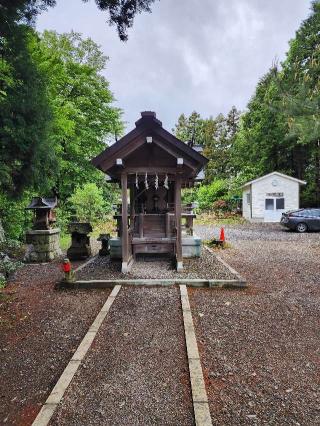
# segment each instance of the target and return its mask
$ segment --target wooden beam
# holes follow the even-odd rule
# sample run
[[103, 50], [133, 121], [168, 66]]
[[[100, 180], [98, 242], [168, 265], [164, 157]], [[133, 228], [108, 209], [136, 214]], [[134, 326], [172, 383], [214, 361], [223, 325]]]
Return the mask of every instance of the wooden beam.
[[182, 252], [182, 246], [181, 223], [181, 210], [182, 212], [181, 205], [181, 176], [177, 174], [175, 182], [175, 211], [176, 233], [176, 257], [177, 271], [181, 271], [183, 269]]
[[129, 242], [128, 227], [128, 214], [127, 191], [127, 174], [122, 172], [121, 177], [122, 200], [122, 272], [124, 273], [128, 272], [129, 253], [128, 246]]
[[[154, 141], [156, 145], [157, 145], [174, 157], [177, 158], [177, 162], [178, 164], [178, 159], [181, 158], [181, 153], [179, 157], [179, 155], [175, 149], [174, 149], [164, 142], [158, 139], [155, 139]], [[195, 164], [190, 161], [184, 157], [183, 158], [183, 163], [192, 170], [196, 170], [197, 166], [197, 164]]]

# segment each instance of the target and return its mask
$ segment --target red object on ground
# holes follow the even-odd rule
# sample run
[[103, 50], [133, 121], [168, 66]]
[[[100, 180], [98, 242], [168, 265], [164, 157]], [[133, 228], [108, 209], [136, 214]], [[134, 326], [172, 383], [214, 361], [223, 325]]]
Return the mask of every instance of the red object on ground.
[[63, 270], [66, 274], [67, 273], [71, 271], [71, 263], [69, 262], [64, 262], [63, 265]]
[[225, 237], [224, 228], [222, 227], [220, 231], [220, 239], [219, 237], [220, 241], [225, 242]]

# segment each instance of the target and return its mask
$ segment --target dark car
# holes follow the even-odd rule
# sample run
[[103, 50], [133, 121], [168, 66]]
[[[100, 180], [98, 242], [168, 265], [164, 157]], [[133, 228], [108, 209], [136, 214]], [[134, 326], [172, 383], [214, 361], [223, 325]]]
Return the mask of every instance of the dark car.
[[301, 233], [308, 231], [320, 231], [320, 208], [310, 208], [308, 209], [301, 209], [293, 211], [289, 211], [284, 213], [282, 213], [282, 217], [280, 223], [284, 226], [290, 229], [295, 230]]

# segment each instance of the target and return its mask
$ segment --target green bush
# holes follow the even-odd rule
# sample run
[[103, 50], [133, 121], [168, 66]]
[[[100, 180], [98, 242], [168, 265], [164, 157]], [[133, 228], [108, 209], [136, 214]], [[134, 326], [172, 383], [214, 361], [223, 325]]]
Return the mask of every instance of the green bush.
[[78, 221], [83, 222], [89, 222], [93, 225], [103, 220], [105, 216], [106, 212], [106, 207], [104, 198], [103, 193], [103, 189], [99, 188], [95, 183], [87, 183], [80, 188], [77, 188], [69, 199], [70, 202], [75, 211], [76, 215]]
[[221, 180], [216, 180], [211, 183], [207, 185], [201, 185], [197, 192], [197, 200], [199, 204], [199, 209], [203, 211], [206, 210], [211, 210], [213, 207], [213, 203], [218, 200], [222, 200], [226, 198], [228, 193], [228, 181], [219, 179]]
[[6, 253], [10, 258], [21, 258], [24, 252], [24, 248], [20, 241], [15, 240], [6, 238], [5, 240], [0, 242], [0, 252]]
[[25, 193], [23, 197], [19, 199], [11, 199], [6, 196], [3, 192], [0, 192], [0, 217], [6, 237], [10, 239], [23, 241], [25, 232], [32, 224], [32, 214], [28, 211], [24, 208], [30, 203], [31, 197], [30, 193]]

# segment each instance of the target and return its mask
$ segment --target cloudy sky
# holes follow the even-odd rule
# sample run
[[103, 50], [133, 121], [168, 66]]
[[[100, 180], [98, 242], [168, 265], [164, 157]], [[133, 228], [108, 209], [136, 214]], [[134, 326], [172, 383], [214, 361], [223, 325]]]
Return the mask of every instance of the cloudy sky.
[[98, 10], [93, 0], [83, 4], [80, 0], [57, 0], [57, 6], [38, 17], [37, 30], [52, 29], [61, 32], [77, 31], [97, 42], [110, 60], [104, 73], [117, 100], [116, 104], [123, 109], [128, 129], [131, 129], [143, 110], [154, 110], [166, 129], [171, 130], [181, 113], [190, 114], [194, 109], [204, 117], [215, 116], [221, 112], [226, 114], [233, 104], [240, 109], [244, 109], [253, 92], [258, 80], [268, 69], [274, 60], [282, 61], [288, 48], [288, 41], [293, 37], [302, 20], [308, 16], [312, 0], [157, 0], [152, 7], [152, 14], [144, 14], [137, 16], [133, 27], [129, 32], [129, 42], [123, 43], [118, 39], [115, 27], [109, 27], [106, 22], [107, 15]]

